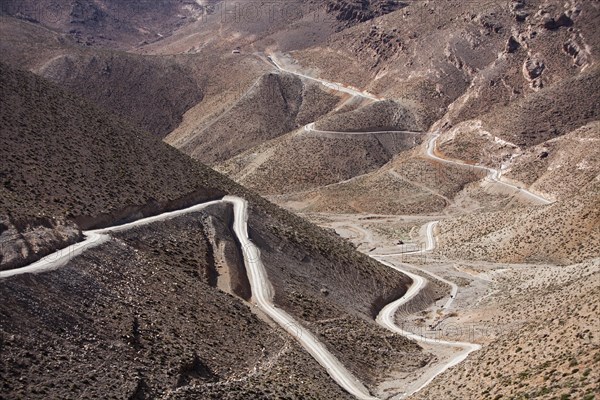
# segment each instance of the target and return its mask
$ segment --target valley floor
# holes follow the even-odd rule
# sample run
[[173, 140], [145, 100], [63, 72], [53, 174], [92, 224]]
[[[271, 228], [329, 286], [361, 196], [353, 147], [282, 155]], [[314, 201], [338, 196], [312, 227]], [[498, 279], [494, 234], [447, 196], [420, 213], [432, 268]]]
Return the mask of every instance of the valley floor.
[[[580, 398], [593, 399], [600, 391], [600, 373], [592, 367], [600, 358], [600, 319], [597, 312], [600, 283], [600, 259], [567, 267], [545, 264], [503, 264], [449, 259], [435, 253], [413, 253], [425, 247], [425, 224], [445, 216], [422, 217], [418, 216], [349, 215], [318, 213], [305, 216], [324, 227], [335, 229], [338, 234], [354, 243], [358, 250], [369, 255], [390, 255], [382, 258], [412, 273], [423, 276], [429, 281], [422, 294], [396, 313], [397, 324], [402, 329], [441, 343], [433, 344], [417, 340], [423, 348], [435, 357], [417, 373], [389, 375], [379, 387], [379, 394], [384, 398], [405, 398], [402, 394], [420, 382], [437, 375], [437, 371], [455, 355], [457, 350], [442, 343], [446, 341], [476, 343], [482, 346], [481, 350], [471, 354], [467, 360], [440, 376], [427, 387], [409, 398], [427, 399], [492, 398]], [[500, 377], [503, 385], [495, 383]]]

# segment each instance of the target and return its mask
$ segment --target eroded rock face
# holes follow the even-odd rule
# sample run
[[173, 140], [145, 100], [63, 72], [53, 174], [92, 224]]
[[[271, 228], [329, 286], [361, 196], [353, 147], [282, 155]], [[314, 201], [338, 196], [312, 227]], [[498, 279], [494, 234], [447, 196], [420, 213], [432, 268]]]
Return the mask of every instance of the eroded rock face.
[[0, 219], [0, 270], [6, 270], [21, 267], [37, 260], [57, 250], [68, 246], [82, 239], [83, 235], [77, 226], [72, 222], [64, 219], [47, 217], [25, 218], [12, 218], [4, 214]]
[[350, 25], [367, 21], [382, 15], [384, 15], [406, 6], [404, 3], [391, 0], [328, 0], [326, 6], [328, 12], [336, 14], [336, 20], [345, 22]]
[[563, 44], [563, 52], [569, 56], [573, 59], [573, 66], [581, 67], [589, 63], [589, 54], [578, 41], [579, 38], [573, 37]]
[[570, 17], [563, 13], [556, 18], [547, 15], [546, 14], [542, 20], [542, 25], [545, 29], [550, 30], [556, 30], [562, 27], [569, 27], [573, 25], [573, 21]]
[[526, 77], [530, 79], [535, 79], [540, 77], [545, 68], [545, 65], [543, 61], [534, 58], [530, 58], [525, 62], [524, 67], [524, 72], [526, 73]]
[[529, 80], [531, 88], [535, 89], [539, 89], [543, 87], [542, 79], [542, 75], [546, 67], [544, 62], [542, 60], [535, 57], [530, 57], [524, 62], [523, 67], [523, 74], [526, 80]]
[[374, 60], [373, 68], [378, 67], [379, 61], [391, 59], [398, 51], [402, 51], [405, 47], [397, 27], [389, 30], [373, 25], [367, 36], [363, 38], [358, 42], [354, 44], [357, 52], [366, 52], [371, 54]]
[[520, 47], [520, 43], [516, 40], [514, 36], [511, 36], [508, 40], [505, 47], [505, 53], [512, 53], [516, 52], [519, 48]]

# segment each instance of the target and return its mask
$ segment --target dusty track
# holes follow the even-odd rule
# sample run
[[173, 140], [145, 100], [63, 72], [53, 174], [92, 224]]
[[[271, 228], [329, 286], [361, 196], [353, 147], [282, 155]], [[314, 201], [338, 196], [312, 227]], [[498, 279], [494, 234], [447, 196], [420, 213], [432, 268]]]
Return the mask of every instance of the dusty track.
[[474, 171], [478, 171], [486, 173], [486, 178], [491, 182], [505, 186], [518, 191], [527, 198], [536, 203], [543, 204], [550, 204], [553, 202], [528, 190], [518, 186], [505, 182], [501, 180], [501, 171], [483, 166], [468, 164], [464, 162], [456, 160], [450, 160], [440, 157], [436, 153], [437, 140], [439, 137], [439, 133], [435, 133], [428, 142], [426, 150], [426, 156], [436, 161], [447, 164], [452, 164], [468, 168]]
[[341, 387], [357, 398], [363, 400], [376, 400], [376, 397], [371, 396], [367, 388], [334, 356], [327, 349], [317, 338], [287, 313], [274, 305], [272, 288], [261, 260], [259, 248], [251, 242], [248, 235], [247, 218], [247, 202], [239, 197], [227, 196], [221, 200], [204, 203], [187, 208], [143, 219], [124, 225], [116, 226], [98, 230], [84, 232], [86, 239], [82, 242], [73, 245], [52, 254], [28, 266], [8, 271], [0, 272], [0, 279], [30, 273], [42, 273], [57, 269], [67, 264], [69, 260], [81, 254], [86, 250], [96, 247], [110, 240], [110, 232], [126, 231], [132, 228], [170, 219], [186, 214], [201, 211], [209, 206], [221, 203], [231, 203], [234, 208], [234, 232], [242, 249], [245, 265], [248, 272], [252, 293], [252, 299], [261, 310], [299, 342]]

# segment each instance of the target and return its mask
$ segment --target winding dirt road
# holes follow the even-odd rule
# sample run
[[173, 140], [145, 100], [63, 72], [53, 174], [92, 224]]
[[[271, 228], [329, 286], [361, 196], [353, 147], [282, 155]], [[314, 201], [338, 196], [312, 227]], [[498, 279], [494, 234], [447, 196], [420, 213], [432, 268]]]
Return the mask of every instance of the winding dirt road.
[[[452, 164], [478, 171], [484, 172], [487, 179], [491, 182], [503, 185], [519, 192], [531, 200], [536, 203], [546, 205], [554, 202], [521, 187], [501, 180], [501, 171], [483, 166], [469, 164], [456, 160], [443, 159], [435, 154], [439, 132], [435, 132], [432, 136], [429, 141], [426, 148], [425, 155], [429, 158], [445, 164]], [[274, 54], [266, 57], [277, 69], [308, 79], [318, 82], [327, 87], [341, 92], [349, 94], [354, 97], [360, 97], [377, 101], [382, 99], [367, 92], [361, 91], [359, 89], [349, 88], [341, 84], [331, 82], [321, 79], [312, 77], [283, 67], [281, 63], [277, 61]], [[327, 134], [340, 134], [351, 135], [355, 134], [398, 133], [409, 133], [414, 134], [423, 132], [399, 131], [361, 132], [351, 132], [323, 131], [315, 129], [315, 122], [306, 125], [303, 129], [307, 132], [311, 132]]]
[[267, 58], [269, 62], [275, 66], [278, 70], [296, 75], [303, 78], [317, 82], [330, 89], [340, 92], [344, 93], [349, 94], [354, 97], [361, 97], [367, 99], [377, 101], [381, 99], [367, 92], [357, 89], [346, 86], [340, 83], [332, 82], [307, 75], [285, 68], [280, 61], [278, 61], [274, 55], [268, 55]]
[[85, 240], [74, 244], [51, 254], [25, 267], [4, 271], [0, 271], [0, 279], [27, 273], [40, 273], [56, 269], [61, 267], [68, 263], [71, 259], [80, 255], [85, 251], [101, 245], [111, 240], [109, 233], [114, 232], [126, 231], [136, 227], [150, 224], [154, 222], [167, 220], [182, 215], [199, 211], [205, 208], [219, 203], [221, 201], [213, 201], [200, 204], [185, 209], [164, 213], [159, 215], [138, 220], [127, 224], [96, 230], [84, 231]]
[[399, 130], [372, 131], [331, 131], [319, 130], [315, 128], [315, 121], [304, 126], [304, 130], [307, 132], [313, 132], [321, 134], [326, 134], [349, 135], [357, 135], [380, 134], [400, 133], [413, 134], [424, 134], [422, 132]]
[[442, 158], [436, 155], [437, 141], [439, 137], [439, 133], [435, 132], [427, 144], [426, 153], [427, 157], [442, 163], [449, 164], [460, 165], [458, 166], [469, 168], [474, 171], [480, 171], [486, 173], [486, 178], [490, 181], [510, 188], [518, 191], [526, 197], [534, 201], [534, 202], [546, 205], [553, 202], [528, 190], [518, 186], [505, 182], [501, 180], [501, 171], [483, 166], [469, 164], [459, 161]]
[[[442, 308], [447, 310], [455, 299], [458, 292], [458, 286], [451, 282], [430, 272], [409, 264], [396, 265], [381, 259], [393, 255], [370, 255], [375, 259], [387, 266], [409, 276], [414, 282], [403, 297], [389, 304], [382, 309], [376, 319], [379, 324], [389, 330], [411, 339], [419, 342], [456, 348], [458, 352], [445, 362], [440, 363], [428, 369], [416, 380], [410, 384], [406, 391], [395, 398], [402, 398], [414, 394], [428, 385], [435, 377], [466, 359], [470, 353], [480, 349], [481, 345], [465, 342], [452, 342], [429, 338], [402, 329], [396, 324], [395, 316], [399, 308], [413, 299], [427, 284], [427, 280], [421, 276], [408, 271], [406, 267], [414, 268], [430, 276], [451, 286], [451, 293], [449, 298]], [[433, 251], [436, 245], [434, 230], [439, 221], [433, 221], [426, 224], [426, 246], [423, 250], [394, 254], [401, 255], [425, 253]]]
[[325, 368], [330, 376], [342, 387], [358, 399], [373, 400], [378, 399], [372, 396], [363, 384], [346, 369], [340, 361], [327, 350], [325, 346], [314, 337], [308, 330], [303, 327], [287, 313], [274, 305], [272, 301], [273, 295], [272, 288], [261, 260], [259, 248], [251, 242], [248, 236], [247, 221], [247, 204], [245, 200], [235, 197], [227, 196], [222, 200], [233, 204], [235, 218], [234, 231], [241, 245], [252, 291], [252, 297], [260, 309], [289, 333]]
[[297, 340], [342, 388], [360, 400], [378, 400], [371, 396], [367, 388], [332, 354], [326, 348], [315, 336], [285, 311], [275, 306], [273, 302], [273, 290], [260, 256], [260, 250], [249, 240], [247, 223], [248, 217], [246, 200], [232, 196], [227, 196], [220, 200], [200, 204], [184, 209], [165, 213], [126, 224], [103, 229], [84, 232], [85, 240], [58, 251], [26, 267], [0, 272], [0, 279], [30, 273], [42, 273], [57, 269], [65, 265], [73, 258], [80, 255], [85, 251], [101, 245], [111, 240], [110, 233], [126, 231], [136, 227], [170, 219], [183, 215], [200, 211], [212, 205], [223, 203], [231, 203], [234, 208], [234, 221], [233, 230], [241, 246], [244, 260], [251, 287], [252, 299], [257, 306], [269, 317]]
[[[438, 225], [439, 221], [432, 221], [425, 225], [426, 237], [426, 247], [422, 250], [388, 254], [374, 254], [371, 256], [388, 266], [388, 263], [381, 260], [381, 258], [398, 256], [403, 256], [413, 254], [419, 254], [431, 252], [435, 249], [436, 245], [434, 230], [437, 225]], [[450, 295], [448, 300], [442, 307], [442, 309], [447, 310], [449, 309], [456, 298], [458, 293], [458, 285], [429, 271], [415, 266], [410, 266], [430, 276], [434, 279], [442, 282], [448, 285], [451, 289]], [[402, 272], [407, 273], [407, 271], [402, 270]]]
[[[57, 269], [67, 264], [71, 259], [80, 255], [85, 251], [101, 245], [111, 240], [110, 233], [126, 231], [133, 228], [171, 219], [183, 215], [200, 211], [212, 205], [229, 202], [234, 208], [234, 221], [233, 230], [241, 246], [252, 292], [252, 300], [261, 310], [297, 340], [326, 370], [331, 377], [345, 390], [360, 400], [377, 400], [362, 383], [333, 355], [326, 348], [314, 335], [283, 310], [273, 304], [273, 290], [261, 260], [259, 248], [252, 243], [248, 235], [247, 219], [247, 200], [232, 196], [226, 196], [221, 200], [211, 201], [180, 210], [165, 213], [126, 224], [97, 230], [85, 231], [85, 240], [58, 251], [26, 267], [0, 272], [0, 279], [30, 273], [43, 273]], [[447, 363], [436, 367], [435, 371], [430, 370], [418, 380], [420, 386], [411, 388], [406, 394], [414, 393], [424, 387], [440, 373], [464, 360], [470, 352], [479, 349], [478, 345], [440, 341], [423, 337], [401, 329], [395, 323], [394, 316], [398, 308], [413, 299], [427, 282], [424, 278], [380, 259], [386, 256], [372, 256], [384, 264], [411, 277], [413, 283], [403, 297], [387, 305], [377, 317], [377, 322], [388, 329], [414, 340], [463, 348], [461, 352], [455, 356]], [[435, 239], [433, 230], [438, 221], [427, 224], [427, 245], [423, 252], [432, 251], [435, 247]], [[435, 279], [444, 280], [432, 274]], [[414, 254], [420, 251], [401, 254]]]

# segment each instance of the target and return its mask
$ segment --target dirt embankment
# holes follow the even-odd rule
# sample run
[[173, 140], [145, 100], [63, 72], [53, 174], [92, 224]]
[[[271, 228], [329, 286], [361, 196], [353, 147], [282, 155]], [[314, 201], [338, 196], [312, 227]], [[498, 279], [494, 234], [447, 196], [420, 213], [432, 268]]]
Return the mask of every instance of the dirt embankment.
[[205, 227], [205, 234], [210, 245], [213, 261], [213, 268], [211, 272], [214, 277], [215, 283], [221, 290], [235, 295], [245, 300], [249, 301], [252, 295], [251, 289], [240, 244], [233, 230], [234, 217], [233, 208], [230, 204], [220, 204], [215, 206], [212, 206], [208, 209], [213, 211], [209, 216], [202, 221]]
[[428, 281], [419, 293], [408, 302], [399, 308], [396, 313], [396, 318], [400, 319], [408, 316], [413, 315], [426, 309], [437, 301], [441, 299], [449, 293], [449, 286], [438, 281], [434, 281], [430, 276], [423, 274], [423, 275]]

